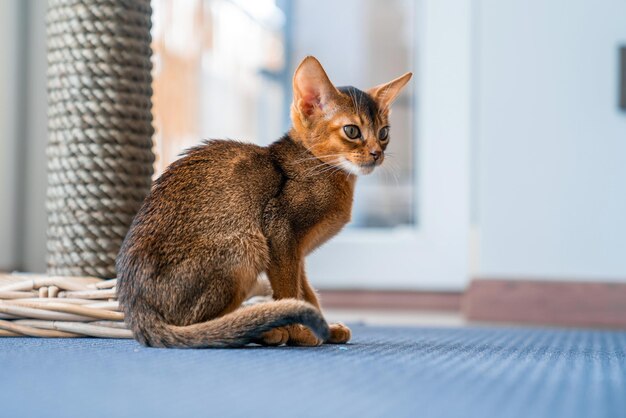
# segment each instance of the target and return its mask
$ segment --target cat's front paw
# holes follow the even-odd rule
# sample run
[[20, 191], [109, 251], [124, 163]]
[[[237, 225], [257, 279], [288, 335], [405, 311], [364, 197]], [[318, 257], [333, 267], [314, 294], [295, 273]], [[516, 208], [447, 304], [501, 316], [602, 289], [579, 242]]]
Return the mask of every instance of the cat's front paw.
[[351, 331], [348, 327], [343, 324], [339, 323], [329, 324], [330, 331], [330, 335], [326, 342], [332, 344], [344, 344], [348, 342], [351, 338]]
[[292, 325], [287, 327], [289, 334], [289, 338], [288, 345], [299, 346], [320, 346], [324, 341], [315, 336], [311, 330], [304, 326], [300, 325]]
[[289, 333], [286, 327], [278, 327], [264, 333], [258, 342], [258, 343], [262, 345], [273, 346], [277, 346], [282, 345], [287, 343], [289, 339]]

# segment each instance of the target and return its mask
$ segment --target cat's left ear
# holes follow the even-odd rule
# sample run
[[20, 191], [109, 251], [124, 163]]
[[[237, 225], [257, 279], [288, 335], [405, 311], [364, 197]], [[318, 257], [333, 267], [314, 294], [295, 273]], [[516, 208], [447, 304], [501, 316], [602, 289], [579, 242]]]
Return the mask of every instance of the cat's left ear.
[[389, 82], [374, 87], [368, 90], [367, 92], [378, 104], [381, 109], [388, 109], [393, 102], [397, 97], [404, 87], [412, 77], [412, 73], [409, 72]]

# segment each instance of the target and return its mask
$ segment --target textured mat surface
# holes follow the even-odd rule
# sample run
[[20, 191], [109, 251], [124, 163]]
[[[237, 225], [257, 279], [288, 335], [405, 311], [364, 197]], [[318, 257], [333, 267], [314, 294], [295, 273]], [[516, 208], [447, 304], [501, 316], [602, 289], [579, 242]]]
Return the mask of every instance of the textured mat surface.
[[0, 417], [71, 417], [151, 416], [280, 417], [551, 417], [626, 417], [626, 332], [474, 328], [466, 329], [392, 328], [354, 326], [354, 343], [346, 346], [326, 346], [319, 348], [253, 348], [222, 350], [168, 350], [143, 348], [133, 341], [82, 339], [73, 340], [0, 338]]

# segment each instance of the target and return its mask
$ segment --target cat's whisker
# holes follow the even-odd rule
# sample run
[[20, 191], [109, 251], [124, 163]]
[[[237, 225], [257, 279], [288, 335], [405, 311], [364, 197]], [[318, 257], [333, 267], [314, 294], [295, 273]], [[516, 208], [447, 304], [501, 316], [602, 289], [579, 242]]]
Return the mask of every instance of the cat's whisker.
[[390, 168], [396, 171], [397, 172], [399, 172], [401, 168], [399, 164], [395, 161], [391, 160], [389, 161], [390, 167]]
[[332, 156], [341, 155], [339, 154], [332, 154], [317, 156], [313, 153], [313, 149], [319, 146], [324, 145], [320, 143], [321, 144], [315, 144], [309, 147], [303, 147], [309, 152], [307, 153], [302, 153], [302, 156], [308, 155], [307, 156], [303, 158], [298, 160], [294, 160], [294, 162], [304, 161], [306, 160], [313, 159], [317, 159]]
[[[337, 153], [339, 154], [331, 154], [324, 156], [317, 157], [314, 159], [318, 160], [318, 165], [327, 165], [336, 161], [339, 160], [342, 155], [342, 154]], [[331, 160], [327, 162], [321, 159], [322, 158], [332, 158]]]
[[315, 143], [309, 147], [304, 147], [307, 151], [312, 152], [313, 149], [317, 147], [322, 145], [322, 143]]
[[[396, 170], [397, 166], [393, 164], [389, 165], [388, 165], [385, 167], [388, 172], [392, 174], [393, 178], [395, 179], [396, 185], [398, 188], [400, 186], [399, 177], [396, 172]], [[395, 162], [391, 161], [389, 161], [393, 163]]]
[[320, 175], [327, 175], [342, 171], [339, 168], [335, 167], [329, 167], [329, 168], [325, 170], [315, 174], [315, 175], [319, 176]]
[[322, 170], [323, 170], [329, 167], [334, 167], [334, 166], [325, 162], [322, 161], [321, 160], [319, 164], [305, 170], [304, 171], [304, 175], [309, 175], [315, 173], [321, 169]]
[[340, 162], [342, 157], [343, 157], [343, 154], [330, 154], [326, 156], [320, 156], [323, 158], [329, 158], [334, 157], [333, 159], [328, 162], [324, 162], [324, 161], [317, 159], [321, 162], [319, 164], [309, 168], [305, 171], [312, 172], [313, 172], [320, 167], [327, 166], [333, 166], [333, 167]]
[[385, 161], [389, 163], [397, 165], [397, 159], [396, 154], [385, 152]]
[[390, 170], [388, 167], [384, 166], [382, 166], [382, 173], [386, 174], [385, 175], [385, 179], [386, 183], [391, 183], [391, 180], [393, 177], [390, 172]]
[[338, 153], [334, 153], [336, 154], [330, 154], [317, 156], [304, 158], [292, 161], [295, 163], [296, 163], [313, 160], [321, 160], [321, 158], [338, 157], [342, 156], [344, 154]]
[[389, 170], [385, 163], [383, 164], [377, 168], [374, 173], [376, 175], [379, 173], [383, 173], [385, 176], [385, 181], [388, 182], [389, 176]]
[[305, 176], [309, 176], [321, 169], [328, 167], [328, 164], [322, 163], [305, 170], [302, 172]]
[[391, 183], [389, 180], [390, 177], [395, 180], [396, 186], [396, 187], [400, 187], [400, 183], [398, 179], [390, 166], [381, 166], [383, 173], [385, 173], [387, 183]]
[[310, 176], [316, 176], [329, 172], [333, 172], [341, 170], [340, 168], [333, 164], [338, 164], [341, 160], [338, 158], [331, 162], [331, 164], [327, 163], [323, 163], [315, 167], [311, 170], [306, 171], [306, 173]]
[[397, 162], [391, 158], [386, 158], [395, 156], [390, 153], [385, 153], [385, 161], [380, 167], [386, 176], [386, 181], [388, 181], [390, 175], [395, 181], [397, 187], [399, 185], [399, 177], [396, 172], [399, 170], [399, 166]]
[[327, 163], [323, 163], [310, 170], [309, 172], [315, 175], [321, 174], [331, 170], [338, 167], [335, 166], [335, 165]]
[[[308, 153], [309, 154], [313, 155], [313, 149], [315, 149], [315, 148], [323, 145], [323, 143], [319, 142], [321, 143], [315, 143], [309, 147], [303, 146]], [[306, 155], [307, 154], [303, 152], [302, 155]]]

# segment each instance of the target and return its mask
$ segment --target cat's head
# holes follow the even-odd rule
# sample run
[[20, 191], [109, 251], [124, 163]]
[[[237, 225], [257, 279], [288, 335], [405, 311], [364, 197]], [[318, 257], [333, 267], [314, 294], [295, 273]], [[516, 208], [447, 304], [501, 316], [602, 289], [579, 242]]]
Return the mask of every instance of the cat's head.
[[352, 174], [369, 174], [384, 161], [386, 149], [390, 141], [390, 128], [389, 124], [390, 106], [411, 77], [412, 73], [407, 73], [389, 82], [364, 91], [351, 87], [336, 87], [332, 84], [318, 60], [309, 55], [301, 63], [295, 71], [293, 82], [294, 99], [291, 108], [291, 119], [297, 136], [313, 155], [327, 164], [340, 168]]

